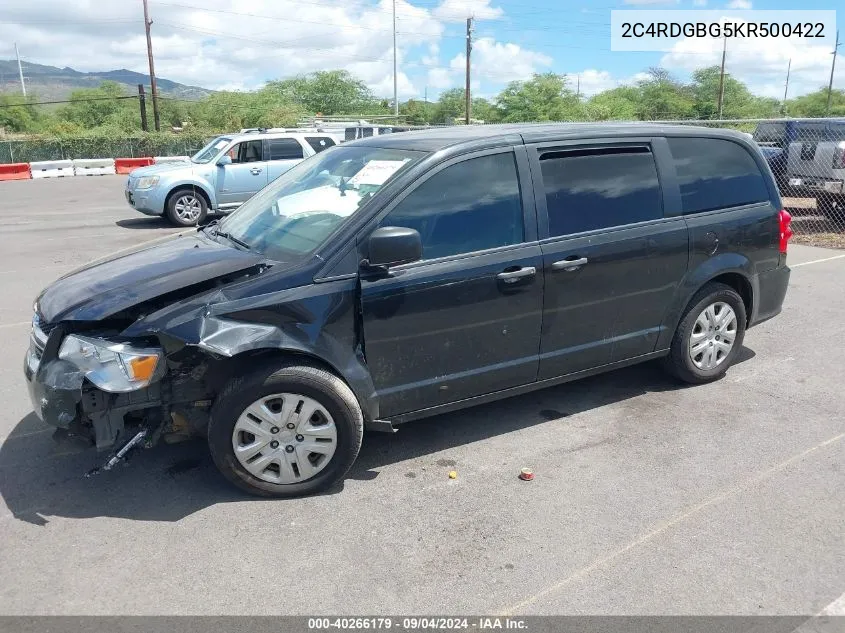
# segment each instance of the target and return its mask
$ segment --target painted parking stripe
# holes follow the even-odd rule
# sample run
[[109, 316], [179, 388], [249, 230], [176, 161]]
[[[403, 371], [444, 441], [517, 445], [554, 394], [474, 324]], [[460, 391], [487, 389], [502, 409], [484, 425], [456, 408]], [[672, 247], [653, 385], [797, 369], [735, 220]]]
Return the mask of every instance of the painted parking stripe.
[[757, 484], [762, 482], [808, 456], [845, 438], [845, 433], [841, 433], [801, 452], [745, 480], [727, 488], [658, 524], [650, 531], [572, 573], [554, 584], [547, 587], [504, 610], [501, 616], [509, 616], [546, 597], [557, 592], [564, 587], [632, 550], [660, 535], [694, 515]]
[[789, 267], [792, 268], [814, 264], [845, 258], [845, 254], [814, 260], [807, 262], [803, 262], [794, 264], [790, 264]]
[[845, 616], [845, 592], [840, 597], [831, 603], [821, 611], [819, 615], [826, 616]]

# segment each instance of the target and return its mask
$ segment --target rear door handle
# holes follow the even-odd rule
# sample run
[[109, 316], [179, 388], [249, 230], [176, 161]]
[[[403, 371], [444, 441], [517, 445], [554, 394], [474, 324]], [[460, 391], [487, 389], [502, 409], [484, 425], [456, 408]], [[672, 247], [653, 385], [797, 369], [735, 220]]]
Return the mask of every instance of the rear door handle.
[[259, 168], [255, 168], [255, 167], [250, 169], [250, 173], [253, 175], [258, 175], [260, 174], [262, 170]]
[[501, 280], [505, 283], [514, 283], [522, 278], [536, 275], [536, 268], [532, 266], [530, 267], [523, 267], [516, 270], [502, 272], [497, 275], [497, 279]]
[[588, 259], [585, 257], [574, 259], [566, 259], [555, 262], [551, 265], [552, 270], [559, 270], [572, 271], [588, 263]]

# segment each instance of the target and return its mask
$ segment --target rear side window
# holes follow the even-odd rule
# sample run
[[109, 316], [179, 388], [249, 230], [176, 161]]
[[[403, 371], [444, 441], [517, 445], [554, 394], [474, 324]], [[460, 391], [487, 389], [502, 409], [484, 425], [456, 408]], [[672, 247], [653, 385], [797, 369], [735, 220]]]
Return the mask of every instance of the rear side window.
[[423, 259], [427, 260], [521, 243], [524, 235], [523, 213], [515, 161], [513, 153], [501, 153], [471, 159], [449, 166], [425, 181], [403, 200], [380, 222], [380, 226], [398, 226], [416, 229], [420, 234], [423, 248]]
[[654, 158], [647, 147], [630, 147], [545, 153], [540, 160], [547, 204], [550, 236], [560, 236], [662, 218], [661, 195]]
[[278, 160], [303, 159], [303, 149], [299, 142], [295, 139], [289, 138], [277, 138], [268, 140], [269, 152], [269, 160]]
[[753, 138], [757, 143], [774, 145], [782, 147], [786, 138], [786, 122], [769, 122], [767, 123], [759, 123], [753, 134]]
[[766, 182], [755, 160], [742, 145], [727, 140], [708, 138], [670, 138], [668, 142], [679, 181], [683, 213], [688, 214], [766, 201], [770, 198]]
[[305, 139], [306, 141], [316, 153], [318, 153], [336, 144], [334, 142], [330, 137], [306, 137]]

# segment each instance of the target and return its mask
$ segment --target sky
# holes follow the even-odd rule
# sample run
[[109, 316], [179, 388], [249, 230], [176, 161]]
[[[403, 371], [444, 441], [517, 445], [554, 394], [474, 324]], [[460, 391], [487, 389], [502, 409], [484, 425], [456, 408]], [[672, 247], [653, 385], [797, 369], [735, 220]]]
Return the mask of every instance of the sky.
[[[587, 96], [606, 89], [636, 82], [650, 66], [662, 66], [684, 81], [694, 69], [720, 63], [722, 40], [680, 40], [671, 52], [611, 52], [610, 47], [610, 9], [836, 9], [835, 3], [810, 0], [473, 0], [396, 0], [399, 97], [435, 100], [443, 90], [464, 86], [465, 18], [474, 16], [472, 89], [477, 96], [494, 97], [509, 81], [529, 79], [533, 73], [552, 71], [564, 75]], [[149, 0], [156, 71], [158, 77], [211, 89], [252, 90], [270, 81], [319, 70], [344, 68], [365, 81], [378, 96], [391, 97], [393, 90], [392, 0]], [[148, 72], [141, 0], [3, 0], [0, 10], [0, 59], [12, 59], [17, 41], [22, 60], [84, 71], [101, 71], [122, 68]], [[726, 70], [761, 95], [782, 98], [788, 62], [791, 58], [790, 98], [826, 86], [829, 77], [832, 43], [807, 44], [773, 40], [750, 49], [727, 50]], [[845, 59], [840, 59], [833, 85], [845, 89]]]

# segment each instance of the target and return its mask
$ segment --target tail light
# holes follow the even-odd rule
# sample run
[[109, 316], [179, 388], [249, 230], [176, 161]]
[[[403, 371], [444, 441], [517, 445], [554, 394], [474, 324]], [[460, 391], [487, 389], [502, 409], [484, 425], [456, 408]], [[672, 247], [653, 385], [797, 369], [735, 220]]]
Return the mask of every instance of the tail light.
[[781, 210], [778, 215], [779, 225], [779, 247], [780, 253], [785, 254], [787, 253], [788, 241], [792, 236], [793, 232], [790, 226], [792, 219], [791, 215], [785, 210]]

